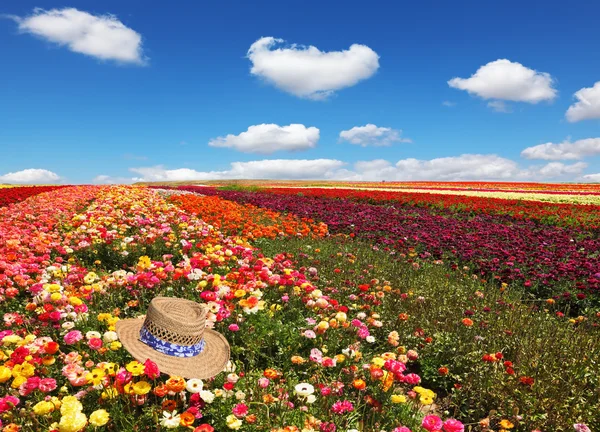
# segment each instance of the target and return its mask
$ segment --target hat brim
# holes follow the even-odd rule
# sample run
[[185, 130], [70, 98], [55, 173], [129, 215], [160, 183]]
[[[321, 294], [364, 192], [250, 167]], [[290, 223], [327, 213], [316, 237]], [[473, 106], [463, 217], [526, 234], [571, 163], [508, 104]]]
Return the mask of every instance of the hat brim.
[[139, 335], [144, 319], [120, 319], [116, 324], [116, 331], [123, 346], [136, 360], [142, 363], [149, 359], [157, 364], [161, 373], [179, 376], [189, 379], [193, 378], [202, 379], [207, 379], [215, 376], [224, 370], [230, 357], [230, 347], [224, 336], [217, 332], [208, 328], [204, 330], [205, 349], [199, 354], [192, 357], [179, 357], [167, 355], [157, 351], [139, 340]]

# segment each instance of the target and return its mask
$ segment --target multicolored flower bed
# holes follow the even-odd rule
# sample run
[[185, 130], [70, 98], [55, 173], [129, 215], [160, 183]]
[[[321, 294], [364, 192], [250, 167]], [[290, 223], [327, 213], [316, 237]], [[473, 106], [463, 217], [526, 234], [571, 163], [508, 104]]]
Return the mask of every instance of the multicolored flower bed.
[[[152, 431], [159, 429], [305, 431], [359, 430], [364, 431], [463, 431], [464, 425], [446, 413], [433, 411], [436, 393], [419, 385], [418, 351], [401, 349], [381, 336], [397, 329], [396, 317], [383, 317], [359, 304], [359, 293], [352, 295], [325, 286], [320, 290], [310, 279], [313, 269], [297, 269], [284, 253], [268, 258], [241, 239], [229, 237], [163, 199], [151, 189], [132, 187], [69, 187], [28, 199], [0, 212], [0, 309], [4, 327], [0, 334], [0, 409], [3, 431], [49, 431], [72, 432], [87, 430]], [[225, 372], [206, 381], [161, 375], [153, 361], [137, 362], [123, 349], [114, 328], [118, 319], [142, 315], [151, 299], [159, 295], [184, 297], [208, 304], [208, 325], [227, 335], [232, 349], [232, 361]], [[397, 302], [401, 293], [373, 281], [368, 287], [380, 286], [388, 302]]]
[[4, 186], [0, 185], [0, 207], [3, 207], [13, 203], [19, 202], [31, 196], [54, 190], [65, 186], [26, 186], [22, 187], [12, 186]]
[[353, 235], [378, 245], [423, 258], [444, 259], [456, 265], [472, 265], [474, 273], [486, 279], [492, 279], [507, 283], [518, 283], [536, 298], [553, 297], [557, 300], [581, 302], [580, 307], [587, 308], [587, 302], [597, 302], [600, 288], [600, 240], [597, 230], [566, 228], [539, 224], [527, 219], [516, 219], [507, 215], [479, 213], [433, 212], [428, 207], [374, 205], [347, 199], [330, 199], [321, 197], [321, 190], [314, 193], [319, 197], [299, 196], [296, 189], [292, 195], [280, 190], [276, 193], [231, 191], [205, 187], [189, 186], [181, 189], [199, 192], [206, 195], [217, 195], [229, 200], [258, 206], [281, 212], [287, 212], [325, 222], [331, 233], [343, 233]]

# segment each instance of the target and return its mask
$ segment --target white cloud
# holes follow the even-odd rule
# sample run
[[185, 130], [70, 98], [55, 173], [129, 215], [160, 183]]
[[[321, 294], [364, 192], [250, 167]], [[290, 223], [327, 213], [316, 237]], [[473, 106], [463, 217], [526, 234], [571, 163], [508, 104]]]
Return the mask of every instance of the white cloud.
[[59, 175], [51, 171], [44, 169], [25, 169], [20, 171], [8, 173], [0, 176], [0, 183], [16, 183], [39, 184], [46, 184], [57, 183], [61, 179]]
[[552, 178], [564, 176], [572, 174], [580, 174], [588, 165], [583, 162], [578, 162], [573, 164], [567, 165], [563, 163], [559, 162], [551, 162], [540, 168], [538, 172], [541, 177], [548, 178]]
[[263, 37], [253, 43], [248, 51], [247, 55], [252, 63], [251, 73], [263, 78], [282, 90], [300, 97], [318, 100], [326, 98], [338, 90], [355, 85], [360, 81], [371, 77], [379, 67], [379, 55], [366, 45], [352, 44], [348, 50], [324, 52], [313, 46], [306, 47], [295, 45], [283, 48], [275, 48], [277, 44], [282, 44], [284, 40], [271, 37]]
[[442, 105], [448, 107], [453, 107], [457, 105], [455, 102], [449, 101], [444, 101], [443, 100]]
[[488, 102], [487, 106], [493, 109], [494, 111], [504, 113], [508, 113], [512, 112], [511, 108], [504, 102], [499, 100], [496, 100]]
[[557, 144], [553, 143], [546, 143], [526, 148], [521, 152], [521, 156], [528, 159], [559, 160], [580, 160], [587, 156], [600, 155], [600, 138], [589, 138], [571, 142], [567, 140]]
[[20, 31], [41, 37], [51, 42], [68, 47], [71, 51], [95, 57], [104, 60], [114, 60], [118, 62], [142, 65], [146, 62], [142, 50], [142, 38], [140, 34], [126, 26], [113, 15], [95, 15], [73, 8], [45, 10], [36, 8], [30, 16], [24, 17], [11, 17], [18, 23]]
[[583, 120], [600, 118], [600, 81], [597, 81], [592, 88], [583, 88], [577, 91], [574, 96], [578, 101], [569, 107], [566, 113], [566, 117], [569, 122], [577, 122]]
[[319, 140], [320, 132], [318, 128], [314, 127], [307, 127], [301, 124], [291, 124], [287, 126], [280, 126], [276, 124], [261, 124], [248, 127], [248, 130], [237, 135], [230, 134], [224, 137], [219, 137], [210, 141], [209, 145], [215, 147], [222, 147], [233, 148], [240, 151], [250, 153], [260, 153], [267, 154], [282, 150], [293, 151], [308, 150], [306, 149], [314, 148]]
[[136, 181], [178, 181], [224, 179], [310, 179], [331, 178], [345, 163], [339, 160], [323, 159], [304, 160], [300, 159], [267, 159], [247, 162], [232, 162], [229, 170], [204, 172], [186, 168], [174, 169], [166, 169], [162, 166], [130, 168], [130, 171], [139, 175], [131, 180]]
[[585, 181], [590, 182], [600, 182], [600, 173], [595, 173], [597, 174], [591, 174], [585, 175], [582, 177]]
[[369, 145], [378, 146], [388, 146], [395, 142], [399, 143], [404, 142], [408, 143], [412, 142], [410, 139], [401, 137], [402, 131], [386, 127], [379, 127], [373, 124], [368, 124], [364, 126], [356, 126], [348, 130], [340, 132], [339, 137], [340, 141], [346, 141], [352, 144], [359, 145], [365, 147]]
[[134, 182], [134, 179], [126, 177], [116, 177], [105, 175], [99, 175], [95, 177], [94, 177], [92, 181], [93, 184], [129, 184]]
[[447, 82], [450, 87], [465, 90], [484, 99], [494, 99], [533, 103], [537, 103], [541, 101], [554, 99], [558, 92], [552, 87], [554, 80], [548, 73], [540, 72], [528, 68], [519, 63], [510, 61], [506, 59], [500, 59], [482, 66], [469, 78], [453, 78]]
[[522, 168], [514, 161], [496, 155], [464, 154], [459, 156], [439, 158], [428, 160], [420, 160], [412, 158], [400, 160], [394, 165], [387, 161], [380, 159], [369, 161], [361, 161], [354, 164], [354, 170], [337, 170], [334, 179], [352, 181], [401, 181], [422, 180], [445, 181], [488, 180], [541, 180], [580, 174], [588, 165], [580, 162], [570, 165], [555, 162], [542, 166], [535, 166], [527, 168]]

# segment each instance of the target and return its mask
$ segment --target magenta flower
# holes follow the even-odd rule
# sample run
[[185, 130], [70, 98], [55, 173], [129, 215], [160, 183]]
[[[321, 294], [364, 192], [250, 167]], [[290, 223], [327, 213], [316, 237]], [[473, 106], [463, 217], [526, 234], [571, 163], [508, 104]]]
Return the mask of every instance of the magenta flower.
[[83, 334], [78, 330], [72, 330], [65, 335], [64, 338], [65, 343], [69, 345], [75, 344], [83, 339]]
[[453, 419], [447, 419], [443, 424], [443, 431], [446, 432], [464, 432], [464, 426], [460, 421]]
[[426, 415], [422, 421], [422, 427], [428, 431], [431, 432], [438, 430], [441, 430], [443, 423], [441, 419], [437, 416], [433, 415]]

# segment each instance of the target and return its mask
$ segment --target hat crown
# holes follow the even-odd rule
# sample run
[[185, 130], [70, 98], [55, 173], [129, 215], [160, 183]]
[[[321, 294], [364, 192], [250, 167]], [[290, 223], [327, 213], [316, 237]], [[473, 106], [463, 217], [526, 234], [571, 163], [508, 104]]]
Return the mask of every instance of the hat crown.
[[205, 328], [206, 316], [206, 309], [201, 305], [193, 301], [183, 299], [166, 297], [155, 297], [151, 302], [147, 312], [144, 327], [154, 336], [164, 341], [174, 344], [188, 346], [198, 344], [203, 338]]

